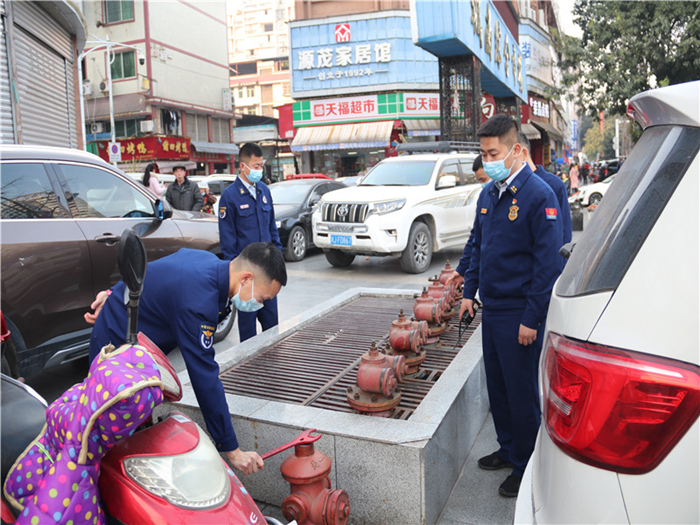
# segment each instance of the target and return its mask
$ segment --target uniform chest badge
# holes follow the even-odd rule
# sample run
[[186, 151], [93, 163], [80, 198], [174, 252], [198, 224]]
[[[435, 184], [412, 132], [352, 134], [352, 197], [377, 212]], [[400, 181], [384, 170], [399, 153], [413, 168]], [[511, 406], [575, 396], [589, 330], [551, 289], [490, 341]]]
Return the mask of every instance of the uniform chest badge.
[[267, 200], [265, 195], [263, 195], [262, 199], [263, 203], [267, 204]]
[[249, 208], [249, 204], [241, 204], [240, 207], [240, 209], [247, 209]]
[[517, 219], [518, 215], [519, 207], [515, 205], [514, 205], [510, 207], [508, 217], [511, 221], [515, 221]]
[[245, 192], [244, 188], [240, 188], [240, 194], [245, 194]]

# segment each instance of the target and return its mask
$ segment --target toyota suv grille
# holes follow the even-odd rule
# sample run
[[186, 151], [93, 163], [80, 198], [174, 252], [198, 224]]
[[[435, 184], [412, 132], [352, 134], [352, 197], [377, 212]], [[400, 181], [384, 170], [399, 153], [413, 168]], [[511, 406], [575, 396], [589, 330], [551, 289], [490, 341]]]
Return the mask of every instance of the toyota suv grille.
[[327, 203], [323, 205], [323, 221], [329, 222], [350, 223], [363, 223], [367, 216], [369, 207], [369, 204], [335, 204]]

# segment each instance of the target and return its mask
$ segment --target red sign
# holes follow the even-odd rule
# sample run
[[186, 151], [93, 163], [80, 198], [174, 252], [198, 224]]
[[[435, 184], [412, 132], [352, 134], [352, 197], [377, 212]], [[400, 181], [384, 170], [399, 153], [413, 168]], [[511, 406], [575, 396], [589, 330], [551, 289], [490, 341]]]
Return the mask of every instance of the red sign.
[[335, 26], [335, 38], [337, 43], [344, 42], [350, 42], [351, 36], [350, 25], [347, 23], [343, 24], [339, 24]]
[[482, 96], [481, 104], [482, 108], [482, 117], [481, 121], [482, 123], [491, 118], [495, 114], [496, 110], [496, 106], [494, 97], [490, 94], [486, 93]]
[[[162, 136], [149, 136], [147, 137], [128, 139], [122, 139], [118, 141], [121, 145], [122, 162], [138, 160], [171, 159], [190, 159], [190, 137]], [[107, 147], [109, 141], [100, 141], [97, 143], [99, 156], [109, 162], [109, 153]]]

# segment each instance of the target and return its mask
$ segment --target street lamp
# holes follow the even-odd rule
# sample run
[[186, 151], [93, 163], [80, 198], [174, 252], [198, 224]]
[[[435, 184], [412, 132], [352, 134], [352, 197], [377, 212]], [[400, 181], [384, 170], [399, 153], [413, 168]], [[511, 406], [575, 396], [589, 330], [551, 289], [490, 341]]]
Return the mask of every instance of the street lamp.
[[81, 133], [83, 144], [83, 149], [87, 152], [87, 146], [85, 126], [84, 93], [82, 63], [83, 58], [92, 52], [101, 49], [106, 48], [108, 53], [107, 73], [109, 92], [110, 114], [111, 142], [115, 142], [115, 130], [111, 66], [115, 58], [113, 47], [124, 47], [136, 50], [139, 54], [139, 63], [143, 65], [145, 58], [141, 49], [135, 46], [116, 42], [109, 41], [109, 37], [105, 40], [91, 34], [90, 36], [97, 40], [85, 42], [87, 46], [95, 44], [95, 46], [81, 53], [78, 58], [79, 81], [80, 97], [80, 111]]

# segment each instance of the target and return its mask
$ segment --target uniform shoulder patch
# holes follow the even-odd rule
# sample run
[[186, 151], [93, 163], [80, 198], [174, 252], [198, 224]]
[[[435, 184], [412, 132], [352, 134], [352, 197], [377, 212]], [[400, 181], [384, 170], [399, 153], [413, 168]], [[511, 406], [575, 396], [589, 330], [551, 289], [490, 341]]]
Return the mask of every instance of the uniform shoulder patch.
[[212, 347], [213, 343], [213, 338], [216, 328], [210, 325], [206, 324], [200, 324], [200, 342], [203, 348], [208, 349]]
[[557, 220], [557, 209], [555, 208], [545, 208], [546, 215], [546, 219], [549, 220]]
[[222, 220], [223, 219], [226, 217], [226, 207], [224, 206], [220, 206], [219, 209], [219, 216]]
[[487, 215], [488, 209], [486, 208], [481, 208], [481, 209], [480, 213], [485, 215], [486, 213]]

